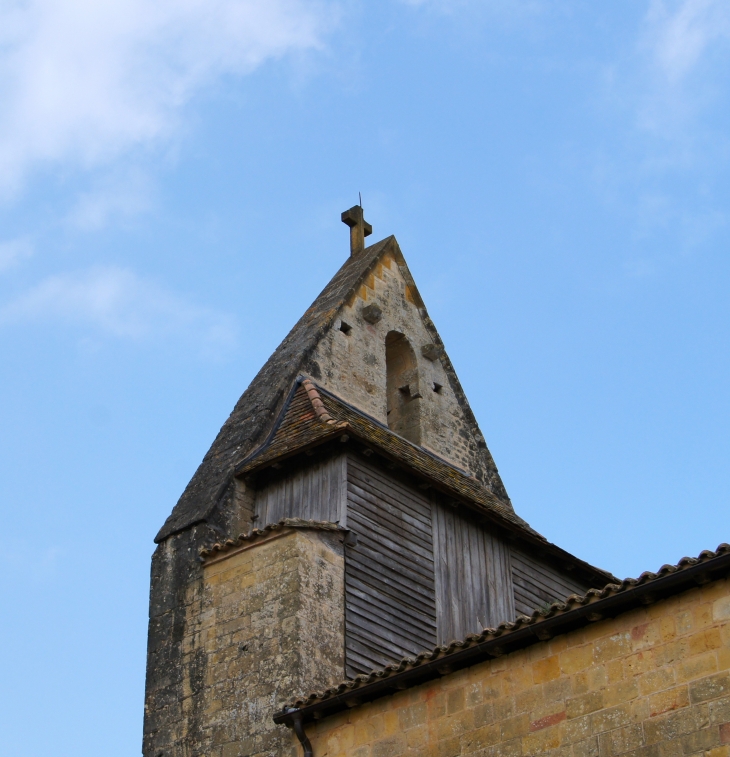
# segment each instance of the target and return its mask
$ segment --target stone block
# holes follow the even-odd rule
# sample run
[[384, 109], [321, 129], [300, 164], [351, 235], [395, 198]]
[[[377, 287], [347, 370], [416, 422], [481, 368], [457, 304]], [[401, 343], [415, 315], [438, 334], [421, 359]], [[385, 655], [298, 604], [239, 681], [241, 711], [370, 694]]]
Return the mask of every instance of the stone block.
[[670, 711], [682, 708], [689, 705], [689, 688], [685, 685], [662, 691], [649, 697], [649, 701], [650, 717], [655, 717]]
[[594, 734], [600, 734], [604, 732], [625, 726], [630, 725], [633, 720], [631, 707], [628, 703], [618, 706], [616, 706], [593, 713], [591, 717], [591, 729]]
[[713, 602], [711, 611], [712, 613], [713, 620], [717, 622], [721, 621], [730, 620], [730, 593], [722, 595]]
[[371, 747], [371, 757], [394, 757], [394, 755], [400, 755], [404, 753], [407, 747], [407, 743], [405, 738], [402, 734], [390, 736], [386, 738], [375, 741]]
[[501, 730], [501, 737], [504, 742], [521, 736], [529, 732], [529, 717], [525, 714], [523, 714], [503, 720], [500, 724]]
[[650, 719], [644, 723], [644, 732], [647, 745], [665, 741], [677, 741], [680, 737], [699, 729], [699, 725], [696, 711], [688, 708]]
[[595, 712], [603, 707], [603, 693], [598, 691], [585, 694], [581, 696], [571, 698], [566, 701], [566, 707], [567, 717], [572, 719], [590, 713]]
[[561, 673], [560, 658], [556, 655], [535, 662], [532, 666], [532, 673], [533, 683], [540, 684], [551, 681], [559, 677]]
[[716, 699], [730, 694], [730, 672], [725, 671], [716, 675], [710, 676], [690, 684], [689, 689], [690, 700], [694, 703], [707, 701], [712, 699]]
[[572, 757], [599, 757], [599, 746], [597, 737], [591, 737], [573, 744], [571, 753]]

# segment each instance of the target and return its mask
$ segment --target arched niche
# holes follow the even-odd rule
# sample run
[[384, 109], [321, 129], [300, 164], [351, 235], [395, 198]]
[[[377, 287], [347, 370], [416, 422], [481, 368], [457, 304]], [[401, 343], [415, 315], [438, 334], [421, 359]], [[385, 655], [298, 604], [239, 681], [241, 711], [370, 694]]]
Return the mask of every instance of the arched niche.
[[421, 445], [421, 408], [417, 361], [414, 350], [405, 335], [396, 331], [392, 331], [387, 334], [385, 342], [386, 358], [387, 417], [389, 428], [401, 436], [416, 444]]

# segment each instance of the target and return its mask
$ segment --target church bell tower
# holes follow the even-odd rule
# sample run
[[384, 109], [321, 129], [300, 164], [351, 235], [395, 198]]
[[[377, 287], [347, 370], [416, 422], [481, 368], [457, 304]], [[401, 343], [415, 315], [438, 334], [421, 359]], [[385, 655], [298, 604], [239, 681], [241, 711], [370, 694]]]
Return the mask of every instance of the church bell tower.
[[241, 397], [160, 532], [152, 562], [144, 742], [144, 757], [254, 757], [292, 755], [300, 748], [296, 735], [271, 719], [285, 700], [333, 685], [516, 617], [550, 601], [605, 584], [611, 577], [547, 541], [516, 514], [438, 332], [430, 318], [395, 237], [364, 246], [372, 230], [358, 204], [341, 215], [350, 232], [350, 256], [267, 361]]

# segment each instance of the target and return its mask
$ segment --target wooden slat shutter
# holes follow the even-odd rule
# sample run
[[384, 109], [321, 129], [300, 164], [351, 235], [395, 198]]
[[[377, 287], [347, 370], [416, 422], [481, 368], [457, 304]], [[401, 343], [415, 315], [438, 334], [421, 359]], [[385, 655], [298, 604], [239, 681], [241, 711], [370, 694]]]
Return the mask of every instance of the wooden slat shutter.
[[350, 454], [347, 469], [347, 526], [357, 534], [357, 546], [346, 550], [345, 584], [346, 590], [346, 670], [349, 677], [375, 669], [433, 647], [436, 642], [435, 586], [430, 502], [427, 497], [362, 458]]
[[436, 571], [436, 588], [439, 644], [462, 639], [471, 633], [480, 633], [486, 627], [494, 627], [501, 622], [513, 620], [515, 616], [509, 548], [503, 541], [460, 510], [438, 503], [433, 508], [433, 534]]
[[574, 593], [583, 595], [590, 586], [555, 568], [531, 557], [524, 551], [513, 546], [511, 550], [511, 561], [514, 586], [516, 608], [518, 612], [530, 616], [534, 610], [556, 601], [561, 601]]

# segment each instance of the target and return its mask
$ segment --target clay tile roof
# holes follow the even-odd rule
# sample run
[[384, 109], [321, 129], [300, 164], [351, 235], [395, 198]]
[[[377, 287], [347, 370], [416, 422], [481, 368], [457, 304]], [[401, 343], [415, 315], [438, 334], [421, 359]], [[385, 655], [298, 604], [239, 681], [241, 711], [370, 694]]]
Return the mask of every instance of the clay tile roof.
[[558, 560], [571, 565], [583, 574], [590, 583], [601, 586], [617, 578], [579, 559], [551, 543], [531, 527], [477, 479], [431, 452], [410, 442], [392, 431], [381, 423], [316, 384], [312, 379], [300, 376], [296, 381], [283, 408], [268, 437], [263, 444], [238, 466], [235, 475], [244, 475], [263, 468], [307, 449], [346, 435], [358, 440], [368, 447], [424, 480], [430, 485], [462, 503], [499, 526], [506, 528], [520, 539], [535, 544]]
[[269, 435], [260, 448], [237, 467], [236, 474], [240, 475], [265, 466], [271, 462], [325, 441], [330, 438], [341, 435], [345, 424], [335, 421], [324, 407], [320, 394], [311, 381], [300, 377], [295, 383], [284, 406]]
[[496, 515], [542, 539], [540, 535], [474, 477], [427, 450], [414, 444], [395, 433], [381, 423], [317, 385], [310, 378], [300, 377], [269, 437], [264, 444], [237, 468], [236, 474], [241, 475], [263, 467], [274, 461], [346, 433], [372, 446], [452, 495], [458, 495], [492, 515]]
[[496, 657], [607, 617], [612, 617], [635, 607], [645, 605], [730, 574], [730, 545], [724, 542], [714, 551], [705, 550], [696, 558], [683, 558], [675, 565], [664, 565], [656, 572], [644, 572], [637, 578], [609, 584], [600, 590], [592, 589], [583, 595], [572, 595], [561, 602], [554, 602], [546, 610], [537, 610], [530, 616], [521, 615], [513, 622], [502, 623], [496, 628], [487, 628], [480, 634], [472, 634], [463, 639], [425, 651], [412, 658], [404, 658], [400, 662], [341, 683], [322, 692], [314, 692], [290, 702], [274, 717], [276, 723], [286, 723], [295, 711], [306, 720], [327, 715], [365, 701], [390, 694], [446, 673]]
[[228, 539], [223, 542], [217, 542], [200, 550], [199, 555], [201, 561], [205, 562], [216, 557], [221, 556], [250, 542], [254, 542], [273, 533], [288, 529], [306, 529], [330, 531], [336, 531], [345, 533], [349, 530], [329, 521], [320, 521], [295, 518], [285, 518], [276, 523], [268, 524], [263, 528], [259, 529], [255, 528], [245, 534], [241, 534], [235, 539]]

